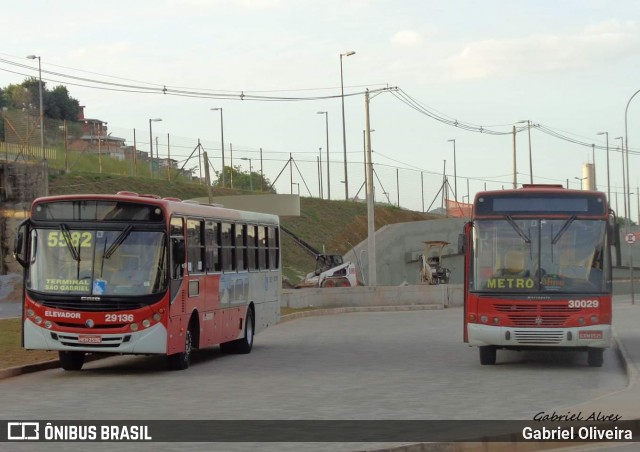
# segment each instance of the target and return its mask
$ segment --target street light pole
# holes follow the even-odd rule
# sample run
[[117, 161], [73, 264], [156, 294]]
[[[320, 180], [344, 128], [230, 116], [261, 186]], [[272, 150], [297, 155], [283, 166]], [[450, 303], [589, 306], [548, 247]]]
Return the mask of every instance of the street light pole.
[[606, 135], [606, 154], [607, 176], [607, 198], [609, 203], [611, 202], [610, 183], [610, 178], [609, 157], [609, 145], [608, 132], [600, 132], [596, 134], [599, 135]]
[[451, 139], [447, 141], [449, 142], [453, 142], [453, 146], [454, 166], [454, 199], [457, 203], [457, 183], [456, 162], [456, 154], [455, 139]]
[[348, 193], [348, 181], [347, 162], [346, 139], [345, 113], [344, 108], [344, 92], [343, 73], [343, 69], [342, 60], [343, 56], [350, 56], [355, 54], [355, 51], [347, 51], [340, 54], [340, 67], [341, 89], [342, 116], [343, 140], [344, 166], [345, 199], [348, 201], [349, 198]]
[[329, 145], [328, 122], [328, 111], [320, 111], [316, 113], [325, 115], [325, 120], [326, 142], [327, 164], [327, 192], [328, 196], [327, 199], [329, 200], [331, 199], [330, 194], [330, 170], [329, 149]]
[[[630, 199], [631, 194], [629, 172], [629, 162], [628, 158], [629, 156], [628, 135], [627, 118], [629, 105], [632, 100], [640, 91], [638, 89], [630, 98], [626, 105], [625, 112], [625, 137], [626, 159], [626, 176], [628, 187], [628, 194], [629, 218], [626, 224], [626, 231], [628, 235], [630, 229], [631, 215], [631, 203], [630, 205], [631, 197]], [[631, 284], [631, 298], [632, 304], [635, 304], [634, 295], [633, 265], [633, 260], [631, 250], [631, 244], [628, 244], [629, 267]]]
[[627, 117], [629, 105], [632, 100], [640, 91], [638, 89], [631, 97], [627, 103], [625, 110], [625, 137], [626, 171], [627, 189], [628, 187], [627, 194], [627, 204], [629, 207], [629, 221], [631, 216], [631, 206], [630, 199], [631, 193], [629, 171], [629, 155], [628, 136]]
[[41, 156], [42, 160], [45, 160], [44, 137], [44, 132], [43, 117], [44, 113], [43, 108], [42, 78], [41, 73], [41, 57], [34, 55], [29, 55], [25, 58], [30, 59], [38, 59], [39, 81], [39, 112], [40, 134]]
[[154, 176], [153, 163], [153, 141], [152, 126], [152, 122], [158, 122], [163, 120], [160, 118], [152, 118], [154, 119], [149, 119], [149, 124], [150, 140], [149, 144], [150, 148], [150, 170], [151, 178], [155, 177]]
[[622, 159], [623, 193], [623, 197], [624, 213], [626, 219], [628, 215], [627, 212], [627, 204], [626, 191], [627, 187], [626, 183], [625, 166], [624, 140], [622, 136], [616, 137], [616, 139], [621, 139], [621, 145], [620, 147]]
[[215, 107], [217, 108], [212, 108], [209, 110], [214, 111], [220, 111], [221, 136], [221, 140], [222, 162], [222, 186], [224, 187], [226, 186], [225, 167], [224, 139], [223, 116], [223, 108], [219, 108]]

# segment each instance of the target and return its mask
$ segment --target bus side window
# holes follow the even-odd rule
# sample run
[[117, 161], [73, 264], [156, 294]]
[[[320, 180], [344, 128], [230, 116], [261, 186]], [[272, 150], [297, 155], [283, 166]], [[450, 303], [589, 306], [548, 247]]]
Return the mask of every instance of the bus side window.
[[220, 237], [220, 223], [209, 220], [207, 220], [205, 224], [205, 236], [206, 258], [206, 272], [219, 272], [222, 268], [221, 264]]

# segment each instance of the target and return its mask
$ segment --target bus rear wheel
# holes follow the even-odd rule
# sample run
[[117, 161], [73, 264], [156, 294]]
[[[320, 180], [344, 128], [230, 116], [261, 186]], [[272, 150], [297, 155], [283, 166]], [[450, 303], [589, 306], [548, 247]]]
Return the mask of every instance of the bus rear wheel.
[[251, 352], [253, 344], [255, 331], [255, 323], [253, 311], [250, 307], [248, 309], [244, 324], [244, 333], [243, 338], [223, 343], [220, 344], [220, 349], [222, 353], [227, 354], [233, 353], [240, 354], [247, 354]]
[[168, 356], [168, 362], [170, 370], [183, 370], [188, 368], [190, 364], [193, 346], [193, 337], [192, 332], [190, 327], [185, 334], [185, 350], [181, 352]]
[[238, 340], [237, 345], [236, 352], [240, 354], [247, 354], [251, 352], [253, 344], [254, 339], [255, 325], [253, 310], [249, 307], [245, 321], [244, 335], [242, 339]]
[[588, 350], [588, 365], [591, 367], [602, 367], [603, 363], [603, 355], [604, 349], [598, 348], [593, 348]]
[[76, 371], [81, 370], [85, 361], [85, 353], [77, 351], [59, 351], [59, 358], [61, 366], [64, 370], [69, 371]]
[[495, 346], [479, 346], [479, 353], [480, 361], [481, 365], [494, 365], [496, 362], [496, 358], [497, 350]]

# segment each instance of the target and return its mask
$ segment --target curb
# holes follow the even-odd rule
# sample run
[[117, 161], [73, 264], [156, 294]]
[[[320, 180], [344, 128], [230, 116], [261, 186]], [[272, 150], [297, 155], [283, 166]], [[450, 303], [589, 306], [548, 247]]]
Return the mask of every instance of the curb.
[[[0, 380], [12, 377], [30, 373], [59, 368], [62, 367], [58, 358], [53, 360], [47, 361], [9, 368], [0, 370]], [[113, 356], [114, 354], [97, 355], [89, 354], [85, 358], [85, 362], [89, 362], [98, 360]]]
[[6, 369], [0, 370], [0, 380], [24, 374], [46, 370], [60, 367], [60, 363], [58, 359], [54, 360], [36, 363], [23, 366], [12, 367]]
[[627, 389], [633, 386], [636, 382], [638, 378], [638, 371], [636, 367], [633, 363], [629, 356], [628, 352], [625, 347], [623, 343], [619, 338], [616, 331], [615, 326], [612, 328], [613, 332], [613, 337], [619, 354], [625, 365], [625, 371], [628, 379], [627, 384]]
[[406, 311], [433, 310], [441, 310], [445, 308], [442, 304], [426, 305], [415, 305], [379, 306], [357, 307], [342, 307], [315, 309], [288, 314], [280, 317], [278, 324], [297, 319], [308, 317], [358, 312], [383, 312]]

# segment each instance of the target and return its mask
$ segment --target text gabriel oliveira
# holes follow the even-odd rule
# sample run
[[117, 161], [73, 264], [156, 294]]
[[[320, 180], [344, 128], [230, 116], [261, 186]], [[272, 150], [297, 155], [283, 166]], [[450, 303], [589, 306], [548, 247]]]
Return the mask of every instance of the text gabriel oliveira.
[[[629, 429], [625, 429], [615, 426], [609, 425], [599, 426], [564, 426], [550, 427], [546, 426], [536, 427], [524, 427], [522, 433], [523, 439], [528, 440], [633, 440], [633, 431]], [[587, 414], [583, 414], [582, 412], [559, 414], [555, 412], [550, 413], [542, 412], [536, 414], [532, 419], [537, 422], [572, 421], [599, 422], [616, 422], [620, 420], [621, 416], [617, 414], [605, 414], [601, 412], [595, 412]]]

